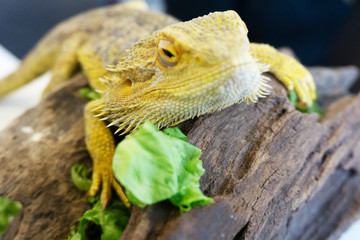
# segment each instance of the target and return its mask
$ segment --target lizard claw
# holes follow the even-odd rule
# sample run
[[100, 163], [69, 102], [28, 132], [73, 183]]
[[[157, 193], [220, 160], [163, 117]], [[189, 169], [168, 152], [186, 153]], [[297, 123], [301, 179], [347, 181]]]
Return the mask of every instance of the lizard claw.
[[252, 55], [262, 63], [267, 64], [270, 68], [270, 72], [285, 85], [289, 92], [294, 89], [298, 97], [297, 107], [302, 108], [306, 108], [311, 107], [313, 103], [316, 98], [316, 89], [314, 81], [312, 76], [308, 70], [299, 62], [294, 58], [279, 52], [274, 48], [267, 44], [263, 44], [251, 43], [250, 48]]
[[127, 208], [130, 208], [131, 204], [123, 191], [123, 189], [119, 183], [113, 176], [112, 174], [111, 176], [111, 180], [112, 178], [111, 184], [113, 188], [124, 204]]
[[283, 82], [289, 91], [294, 90], [298, 97], [297, 107], [303, 109], [311, 107], [316, 98], [316, 89], [314, 81], [312, 76], [310, 73], [303, 65], [293, 58], [285, 55], [281, 54], [279, 61], [274, 70], [272, 71], [277, 78], [282, 82]]
[[108, 204], [111, 199], [111, 187], [113, 187], [116, 192], [127, 208], [129, 208], [131, 205], [124, 192], [121, 186], [116, 180], [113, 175], [111, 169], [101, 169], [94, 167], [94, 169], [92, 177], [92, 184], [87, 194], [88, 197], [94, 197], [99, 191], [100, 187], [100, 185], [102, 189], [100, 195], [100, 201], [103, 208], [104, 209]]
[[294, 71], [293, 75], [294, 89], [299, 99], [300, 100], [296, 103], [298, 107], [304, 109], [312, 106], [313, 102], [316, 98], [316, 90], [313, 78], [309, 71], [308, 70], [300, 64], [296, 63], [300, 66], [295, 66], [297, 71]]

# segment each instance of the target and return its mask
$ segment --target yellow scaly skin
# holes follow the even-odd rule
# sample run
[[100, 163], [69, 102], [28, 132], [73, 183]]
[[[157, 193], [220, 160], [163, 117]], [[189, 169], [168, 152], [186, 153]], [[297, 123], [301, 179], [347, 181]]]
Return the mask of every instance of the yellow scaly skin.
[[95, 196], [101, 187], [101, 203], [105, 208], [111, 197], [111, 187], [113, 187], [126, 205], [131, 206], [118, 182], [113, 177], [111, 166], [114, 149], [114, 141], [111, 133], [105, 124], [117, 126], [122, 134], [135, 130], [140, 124], [149, 119], [160, 128], [170, 126], [202, 114], [216, 111], [241, 102], [255, 102], [269, 93], [268, 79], [262, 74], [269, 70], [290, 90], [294, 89], [299, 94], [299, 107], [310, 107], [315, 97], [315, 86], [309, 72], [296, 60], [280, 53], [270, 46], [262, 44], [249, 43], [246, 26], [235, 11], [217, 12], [185, 22], [179, 23], [171, 17], [146, 10], [146, 5], [142, 2], [132, 2], [94, 10], [74, 17], [60, 24], [39, 42], [35, 48], [25, 59], [17, 71], [0, 81], [0, 97], [31, 80], [52, 67], [53, 77], [44, 93], [51, 91], [70, 77], [77, 63], [80, 63], [92, 86], [100, 92], [103, 97], [88, 103], [85, 110], [86, 144], [93, 160], [93, 183], [87, 195]]

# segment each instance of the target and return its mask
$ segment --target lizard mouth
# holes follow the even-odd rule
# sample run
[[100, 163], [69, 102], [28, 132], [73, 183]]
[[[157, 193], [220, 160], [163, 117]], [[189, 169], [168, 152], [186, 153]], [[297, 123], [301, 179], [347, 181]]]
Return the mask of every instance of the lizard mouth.
[[[230, 106], [236, 103], [246, 102], [247, 103], [251, 102], [255, 103], [261, 98], [266, 97], [270, 92], [271, 87], [267, 84], [270, 80], [269, 78], [263, 75], [263, 73], [268, 71], [269, 69], [268, 65], [260, 63], [256, 61], [250, 61], [245, 63], [243, 62], [239, 64], [227, 65], [206, 73], [200, 73], [195, 76], [191, 76], [187, 79], [183, 80], [184, 84], [177, 86], [175, 92], [173, 89], [168, 92], [171, 94], [170, 100], [172, 99], [189, 108], [186, 110], [194, 114], [187, 118], [192, 118], [203, 114], [220, 110]], [[175, 101], [173, 105], [178, 105]], [[186, 84], [186, 82], [190, 82], [191, 84]]]

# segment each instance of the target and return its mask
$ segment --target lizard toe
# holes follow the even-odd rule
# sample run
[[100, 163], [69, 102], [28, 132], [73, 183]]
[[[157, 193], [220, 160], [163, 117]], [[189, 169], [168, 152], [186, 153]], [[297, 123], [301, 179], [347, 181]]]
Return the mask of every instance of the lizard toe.
[[100, 201], [103, 208], [104, 209], [108, 204], [111, 199], [111, 176], [109, 172], [108, 171], [104, 171], [102, 175], [102, 190], [100, 196]]
[[94, 197], [98, 192], [100, 188], [101, 180], [101, 176], [99, 172], [94, 169], [92, 176], [92, 183], [90, 188], [87, 194], [87, 197]]
[[126, 207], [129, 208], [130, 208], [131, 204], [125, 194], [122, 187], [121, 186], [116, 180], [113, 176], [112, 179], [112, 186], [114, 190], [115, 190], [117, 194], [123, 202]]

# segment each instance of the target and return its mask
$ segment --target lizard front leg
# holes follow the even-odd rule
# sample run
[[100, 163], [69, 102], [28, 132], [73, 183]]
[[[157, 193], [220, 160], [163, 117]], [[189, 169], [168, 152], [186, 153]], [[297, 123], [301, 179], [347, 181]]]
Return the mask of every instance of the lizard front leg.
[[316, 98], [316, 90], [314, 82], [312, 77], [308, 70], [300, 63], [295, 59], [279, 52], [274, 48], [266, 44], [250, 43], [250, 50], [253, 57], [257, 59], [261, 62], [270, 65], [270, 72], [274, 74], [287, 88], [290, 91], [294, 89], [298, 96], [300, 101], [296, 105], [301, 108], [306, 108], [311, 106]]
[[114, 178], [112, 170], [112, 161], [114, 154], [115, 145], [112, 133], [106, 126], [104, 122], [93, 116], [99, 113], [95, 110], [99, 105], [101, 99], [89, 102], [86, 106], [84, 117], [85, 119], [86, 145], [93, 161], [92, 185], [87, 195], [91, 197], [96, 195], [101, 185], [102, 185], [100, 200], [103, 207], [107, 205], [111, 198], [111, 187], [113, 187], [121, 199], [127, 207], [130, 207], [130, 203], [124, 193], [121, 186]]

